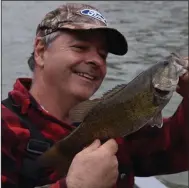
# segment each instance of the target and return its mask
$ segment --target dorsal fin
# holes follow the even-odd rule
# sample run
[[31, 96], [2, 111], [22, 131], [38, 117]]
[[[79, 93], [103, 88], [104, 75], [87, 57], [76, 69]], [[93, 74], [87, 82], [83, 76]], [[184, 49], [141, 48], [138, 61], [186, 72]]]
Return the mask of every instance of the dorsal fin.
[[98, 99], [89, 100], [82, 102], [74, 107], [74, 108], [71, 109], [69, 113], [69, 117], [72, 122], [82, 122], [85, 117], [93, 107], [99, 103], [101, 99], [96, 98]]
[[113, 96], [118, 92], [123, 89], [126, 85], [127, 84], [122, 84], [115, 86], [115, 87], [108, 91], [103, 94], [102, 99], [104, 100], [109, 98]]

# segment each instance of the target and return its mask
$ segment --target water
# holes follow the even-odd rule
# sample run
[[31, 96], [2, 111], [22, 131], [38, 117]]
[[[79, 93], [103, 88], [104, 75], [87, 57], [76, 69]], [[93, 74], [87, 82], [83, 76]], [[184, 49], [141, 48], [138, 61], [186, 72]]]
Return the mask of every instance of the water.
[[[90, 4], [95, 6], [101, 10], [111, 26], [120, 30], [126, 37], [129, 45], [129, 49], [126, 55], [121, 57], [113, 55], [108, 55], [108, 73], [101, 87], [95, 96], [99, 96], [105, 91], [115, 86], [115, 85], [128, 82], [141, 71], [154, 63], [162, 57], [167, 55], [171, 52], [177, 52], [188, 57], [188, 1], [177, 2], [179, 1], [154, 1], [127, 1], [123, 2], [119, 1], [112, 1], [108, 2], [104, 1], [90, 1]], [[33, 45], [33, 40], [35, 36], [35, 30], [42, 17], [49, 11], [61, 4], [61, 1], [31, 1], [27, 2], [23, 1], [7, 1], [2, 2], [2, 98], [7, 97], [7, 92], [11, 89], [14, 82], [17, 77], [27, 77], [31, 75], [27, 65], [27, 59], [32, 51]], [[157, 177], [171, 188], [179, 188], [188, 185], [188, 173], [179, 173], [179, 174]], [[181, 100], [181, 97], [177, 94], [175, 94], [171, 101], [166, 107], [164, 111], [164, 116], [169, 116], [173, 114]]]

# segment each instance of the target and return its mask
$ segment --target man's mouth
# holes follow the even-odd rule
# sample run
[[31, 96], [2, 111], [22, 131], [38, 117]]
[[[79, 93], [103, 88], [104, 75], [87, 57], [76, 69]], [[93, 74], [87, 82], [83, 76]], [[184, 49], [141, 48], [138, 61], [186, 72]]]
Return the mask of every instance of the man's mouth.
[[95, 77], [91, 75], [90, 75], [87, 73], [79, 72], [75, 72], [75, 74], [76, 74], [87, 79], [91, 80], [95, 80]]

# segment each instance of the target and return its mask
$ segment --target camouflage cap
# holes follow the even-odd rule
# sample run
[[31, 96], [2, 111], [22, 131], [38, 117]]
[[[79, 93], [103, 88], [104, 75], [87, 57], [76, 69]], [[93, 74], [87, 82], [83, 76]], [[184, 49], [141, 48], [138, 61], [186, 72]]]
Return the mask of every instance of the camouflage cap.
[[44, 18], [38, 26], [37, 29], [36, 34], [39, 34], [40, 36], [44, 36], [61, 29], [82, 30], [98, 29], [105, 30], [106, 32], [107, 39], [109, 51], [110, 53], [118, 55], [123, 55], [127, 53], [128, 47], [127, 42], [125, 38], [119, 31], [114, 28], [111, 28], [107, 26], [107, 22], [106, 20], [100, 12], [95, 8], [91, 6], [85, 4], [75, 3], [68, 3], [64, 5], [63, 5], [52, 11], [46, 14]]

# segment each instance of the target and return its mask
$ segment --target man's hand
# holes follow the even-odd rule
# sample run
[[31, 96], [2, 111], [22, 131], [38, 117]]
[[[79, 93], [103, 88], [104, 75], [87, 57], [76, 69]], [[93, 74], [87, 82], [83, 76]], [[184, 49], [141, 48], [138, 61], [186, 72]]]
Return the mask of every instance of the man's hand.
[[[180, 77], [177, 89], [177, 92], [183, 97], [188, 97], [189, 99], [189, 62], [188, 65], [188, 72], [186, 73], [181, 77]], [[189, 60], [189, 57], [187, 57], [183, 58], [187, 61]]]
[[118, 146], [115, 140], [111, 139], [102, 145], [101, 144], [99, 140], [95, 140], [92, 144], [83, 150], [75, 156], [69, 169], [68, 174], [66, 178], [67, 187], [70, 188], [112, 188], [116, 183], [116, 182], [118, 175], [118, 163], [117, 158], [115, 155], [118, 149]]

